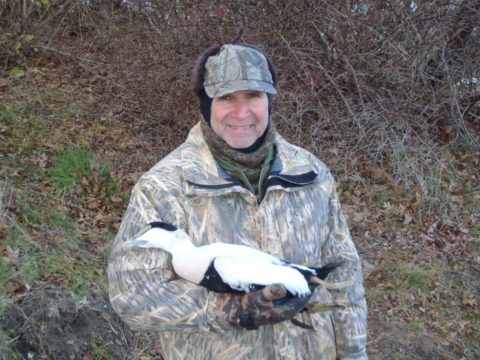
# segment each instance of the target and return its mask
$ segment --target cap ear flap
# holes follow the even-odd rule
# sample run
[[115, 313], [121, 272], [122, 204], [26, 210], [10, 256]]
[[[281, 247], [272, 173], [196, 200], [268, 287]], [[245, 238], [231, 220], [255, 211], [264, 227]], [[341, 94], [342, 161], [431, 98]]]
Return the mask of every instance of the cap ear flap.
[[209, 57], [218, 53], [222, 45], [218, 44], [214, 44], [208, 48], [197, 58], [192, 75], [191, 82], [194, 93], [198, 96], [204, 87], [203, 83], [204, 79], [205, 65]]
[[277, 89], [277, 83], [278, 85], [277, 78], [277, 74], [276, 70], [271, 61], [269, 57], [265, 53], [264, 55], [267, 61], [268, 67], [272, 77], [272, 80], [274, 88]]

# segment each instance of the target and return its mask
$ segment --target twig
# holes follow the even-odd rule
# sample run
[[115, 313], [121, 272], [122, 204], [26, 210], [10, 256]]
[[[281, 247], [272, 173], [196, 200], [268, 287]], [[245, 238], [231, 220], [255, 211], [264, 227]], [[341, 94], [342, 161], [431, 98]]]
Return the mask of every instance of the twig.
[[59, 50], [51, 47], [39, 45], [35, 45], [35, 48], [53, 52], [61, 55], [64, 56], [76, 59], [90, 63], [98, 65], [104, 65], [106, 64], [97, 61], [78, 56], [73, 55], [64, 51]]

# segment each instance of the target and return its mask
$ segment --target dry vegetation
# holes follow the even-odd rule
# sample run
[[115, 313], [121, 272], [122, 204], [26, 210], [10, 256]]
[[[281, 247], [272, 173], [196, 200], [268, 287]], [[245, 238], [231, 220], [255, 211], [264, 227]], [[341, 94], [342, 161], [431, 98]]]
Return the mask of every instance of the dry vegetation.
[[[109, 246], [128, 199], [128, 193], [138, 176], [183, 141], [190, 127], [198, 121], [197, 102], [189, 88], [190, 73], [197, 55], [212, 42], [226, 42], [245, 29], [243, 40], [263, 47], [270, 54], [279, 71], [280, 91], [274, 102], [274, 119], [282, 135], [312, 151], [331, 167], [339, 182], [343, 206], [366, 267], [367, 296], [370, 308], [370, 354], [372, 359], [475, 359], [480, 357], [480, 284], [479, 162], [480, 156], [480, 6], [478, 1], [196, 1], [131, 1], [128, 7], [121, 1], [0, 0], [0, 245], [0, 359], [25, 358], [80, 359], [159, 359], [161, 351], [151, 337], [131, 334], [114, 315], [106, 302], [105, 265]], [[62, 320], [68, 330], [60, 333], [56, 328]]]

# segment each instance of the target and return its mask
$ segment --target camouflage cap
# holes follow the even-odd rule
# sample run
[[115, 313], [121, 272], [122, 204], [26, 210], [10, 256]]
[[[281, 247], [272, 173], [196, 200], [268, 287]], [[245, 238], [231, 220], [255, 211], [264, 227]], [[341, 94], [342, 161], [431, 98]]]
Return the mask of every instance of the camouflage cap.
[[215, 55], [209, 57], [205, 65], [205, 71], [203, 84], [207, 95], [211, 98], [219, 97], [236, 91], [245, 90], [255, 90], [275, 95], [277, 93], [267, 61], [264, 55], [259, 51], [254, 48], [231, 44], [227, 44], [222, 46], [219, 52]]

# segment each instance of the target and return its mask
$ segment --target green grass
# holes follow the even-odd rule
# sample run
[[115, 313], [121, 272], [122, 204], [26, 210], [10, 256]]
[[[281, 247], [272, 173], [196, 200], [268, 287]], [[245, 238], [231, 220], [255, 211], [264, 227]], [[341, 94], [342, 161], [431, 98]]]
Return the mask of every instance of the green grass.
[[53, 225], [53, 227], [60, 231], [64, 233], [68, 240], [76, 242], [78, 241], [78, 235], [73, 220], [69, 217], [63, 212], [59, 209], [52, 208], [49, 212], [48, 215], [49, 222]]
[[425, 328], [425, 322], [423, 321], [412, 321], [407, 323], [407, 328], [412, 331], [419, 332], [424, 332]]
[[18, 353], [15, 351], [16, 339], [17, 338], [10, 338], [1, 328], [0, 330], [0, 360], [14, 360], [19, 359]]
[[10, 280], [15, 276], [15, 268], [10, 264], [6, 258], [2, 257], [0, 257], [0, 292], [4, 290], [5, 288], [6, 283]]
[[54, 95], [49, 91], [41, 91], [36, 95], [34, 97], [34, 102], [37, 103], [42, 106], [45, 106], [50, 103], [54, 100]]
[[367, 303], [371, 305], [377, 304], [378, 302], [382, 300], [387, 293], [385, 289], [382, 287], [367, 287], [366, 290], [366, 295]]
[[43, 267], [39, 257], [36, 255], [31, 255], [27, 254], [22, 256], [22, 260], [18, 267], [18, 273], [19, 271], [21, 281], [27, 284], [31, 284], [33, 281], [40, 280], [42, 277], [43, 271]]
[[55, 193], [66, 194], [72, 194], [80, 184], [82, 177], [87, 177], [91, 175], [92, 170], [90, 165], [94, 158], [94, 156], [92, 152], [84, 147], [68, 146], [61, 151], [57, 156], [52, 167], [48, 171], [49, 178], [52, 183], [52, 189]]
[[390, 187], [386, 189], [381, 191], [374, 191], [370, 192], [368, 199], [368, 204], [369, 208], [377, 208], [385, 202], [389, 202], [396, 203], [405, 198], [407, 194], [406, 188], [392, 188]]
[[13, 112], [4, 106], [5, 105], [0, 104], [0, 125], [6, 126], [10, 126], [14, 125], [15, 121], [15, 116]]
[[[46, 156], [44, 152], [49, 150], [49, 146], [45, 146], [46, 141], [49, 137], [45, 135], [52, 122], [46, 120], [46, 117], [29, 112], [24, 108], [10, 108], [0, 105], [0, 166], [11, 171], [6, 173], [15, 174], [10, 178], [16, 183], [20, 182], [25, 178], [33, 181], [41, 179], [44, 180], [43, 173], [43, 168], [39, 167], [38, 160], [40, 156]], [[5, 152], [1, 151], [5, 148]]]
[[425, 270], [414, 264], [406, 263], [401, 265], [398, 270], [399, 270], [399, 276], [402, 282], [400, 287], [407, 289], [415, 288], [426, 289], [426, 282], [428, 275], [428, 271]]
[[[19, 193], [16, 197], [15, 202], [18, 208], [18, 217], [23, 226], [32, 227], [40, 227], [46, 224], [50, 224], [52, 228], [63, 234], [68, 241], [78, 242], [78, 234], [76, 230], [74, 221], [68, 216], [65, 209], [58, 208], [54, 206], [49, 206], [48, 201], [48, 196], [44, 196], [39, 198], [38, 194], [30, 195]], [[11, 235], [7, 238], [7, 242], [11, 245], [16, 245], [15, 236], [20, 236], [12, 230]], [[24, 241], [20, 241], [21, 243], [25, 243]]]
[[[68, 208], [47, 189], [34, 190], [18, 188], [15, 182], [12, 186], [10, 202], [15, 209], [7, 220], [9, 227], [6, 238], [1, 241], [13, 251], [18, 253], [18, 258], [9, 260], [6, 256], [0, 256], [0, 301], [0, 313], [7, 306], [7, 302], [13, 288], [30, 285], [35, 281], [42, 281], [54, 282], [67, 287], [76, 294], [85, 294], [93, 282], [106, 290], [107, 286], [104, 270], [106, 263], [106, 256], [102, 246], [97, 245], [103, 241], [99, 236], [90, 234], [87, 242], [80, 241], [81, 237], [71, 216]], [[101, 198], [103, 207], [108, 202], [110, 197], [119, 193], [119, 182], [112, 177], [108, 166], [96, 160], [93, 152], [84, 147], [66, 146], [55, 157], [51, 168], [43, 174], [48, 176], [54, 192], [73, 195], [72, 199], [81, 207], [84, 197]], [[14, 119], [7, 110], [3, 109], [1, 116], [9, 121]], [[6, 287], [7, 283], [12, 286]]]
[[0, 257], [0, 297], [9, 295], [5, 287], [8, 282], [12, 281], [21, 285], [26, 284], [32, 284], [33, 281], [51, 281], [56, 282], [68, 287], [76, 294], [82, 294], [86, 292], [91, 284], [96, 284], [106, 289], [106, 280], [103, 271], [104, 263], [102, 258], [89, 254], [87, 250], [77, 249], [75, 244], [69, 248], [68, 241], [64, 247], [44, 249], [39, 251], [31, 249], [27, 251], [22, 250], [19, 257], [15, 263], [11, 263], [4, 257]]
[[28, 199], [27, 199], [25, 195], [18, 195], [16, 199], [16, 203], [19, 209], [19, 213], [23, 222], [31, 226], [34, 225], [38, 225], [42, 223], [44, 219], [43, 214], [37, 210], [38, 206], [34, 204]]
[[113, 357], [111, 353], [111, 348], [113, 344], [109, 343], [104, 343], [94, 347], [92, 354], [95, 360], [113, 360]]
[[[5, 284], [10, 281], [20, 284], [30, 284], [34, 281], [41, 279], [43, 272], [43, 267], [41, 257], [42, 252], [41, 247], [34, 247], [26, 241], [23, 235], [12, 229], [5, 240], [5, 244], [18, 253], [18, 258], [15, 260], [10, 260], [6, 257], [0, 257], [0, 288], [5, 288]], [[4, 295], [8, 292], [5, 290]]]
[[[4, 257], [0, 257], [0, 318], [2, 318], [8, 304], [8, 291], [6, 290], [6, 286], [7, 282], [15, 276], [15, 270], [8, 262]], [[0, 348], [1, 350], [1, 343]]]
[[[94, 284], [107, 293], [107, 281], [105, 272], [108, 253], [107, 245], [113, 237], [110, 222], [89, 224], [100, 213], [107, 218], [119, 209], [118, 195], [125, 201], [130, 195], [120, 187], [121, 182], [115, 176], [110, 167], [89, 148], [90, 140], [89, 134], [85, 134], [85, 141], [80, 140], [82, 135], [66, 138], [62, 127], [70, 116], [64, 116], [71, 111], [69, 102], [57, 105], [58, 94], [40, 90], [33, 94], [19, 96], [6, 105], [0, 104], [0, 203], [0, 216], [6, 215], [2, 220], [8, 227], [8, 231], [2, 233], [0, 240], [0, 318], [8, 323], [9, 307], [13, 305], [20, 294], [28, 296], [29, 288], [35, 289], [45, 287], [47, 282], [72, 292], [74, 301], [82, 301]], [[23, 343], [9, 328], [0, 331], [0, 360], [22, 358], [15, 352]], [[98, 338], [91, 346], [89, 352], [97, 359], [114, 359], [114, 344]], [[77, 218], [82, 218], [81, 225], [77, 225]], [[44, 329], [34, 328], [39, 333]]]
[[82, 294], [86, 292], [90, 284], [96, 284], [105, 289], [107, 288], [106, 279], [102, 271], [103, 267], [99, 268], [99, 266], [104, 264], [96, 264], [97, 259], [88, 259], [87, 254], [78, 252], [76, 256], [68, 257], [62, 254], [50, 254], [43, 259], [42, 268], [44, 273], [52, 274], [55, 278], [54, 281], [58, 281], [72, 290], [76, 294]]
[[2, 319], [6, 309], [7, 309], [8, 303], [8, 299], [7, 295], [2, 292], [0, 292], [0, 319]]
[[[115, 178], [110, 171], [110, 166], [96, 158], [94, 153], [85, 147], [79, 146], [67, 146], [61, 150], [55, 158], [54, 163], [48, 171], [48, 177], [52, 185], [52, 190], [55, 195], [59, 196], [72, 195], [80, 197], [80, 201], [84, 200], [89, 196], [97, 199], [100, 204], [110, 210], [114, 210], [113, 196], [120, 196], [122, 200], [128, 199], [129, 194], [121, 190], [119, 179]], [[57, 216], [53, 221], [65, 230], [71, 233], [71, 225], [63, 219]]]
[[396, 288], [400, 290], [418, 289], [418, 290], [423, 291], [428, 290], [433, 284], [433, 279], [438, 279], [441, 277], [444, 270], [442, 266], [439, 262], [433, 261], [431, 263], [420, 265], [407, 261], [401, 260], [400, 255], [396, 255], [400, 257], [396, 260], [393, 260], [389, 263], [390, 273]]
[[[455, 265], [448, 266], [438, 259], [421, 265], [403, 260], [401, 254], [397, 251], [392, 254], [391, 260], [385, 263], [386, 271], [382, 280], [391, 284], [391, 288], [387, 289], [373, 286], [367, 289], [366, 296], [370, 306], [375, 307], [388, 297], [393, 299], [392, 315], [408, 319], [407, 328], [415, 332], [422, 332], [430, 329], [438, 336], [444, 337], [453, 332], [459, 331], [460, 324], [467, 322], [468, 326], [458, 334], [465, 341], [472, 342], [479, 337], [470, 331], [478, 326], [478, 317], [475, 312], [466, 311], [463, 302], [465, 298], [474, 298], [474, 294], [464, 290], [461, 283], [457, 283], [457, 278], [466, 278], [458, 274]], [[476, 347], [470, 344], [470, 348]]]
[[[106, 261], [105, 254], [98, 252], [93, 252], [89, 245], [101, 240], [90, 234], [88, 242], [81, 242], [81, 237], [77, 230], [74, 222], [66, 210], [51, 205], [49, 199], [49, 195], [16, 190], [11, 201], [17, 205], [14, 217], [10, 218], [10, 225], [6, 238], [2, 240], [3, 244], [14, 252], [18, 252], [18, 256], [9, 259], [7, 253], [0, 255], [0, 299], [11, 297], [11, 288], [5, 287], [8, 282], [14, 287], [32, 284], [35, 281], [51, 281], [68, 287], [77, 294], [81, 294], [87, 291], [90, 285], [94, 282], [106, 290], [106, 279], [103, 271]], [[44, 233], [45, 229], [49, 230]]]

